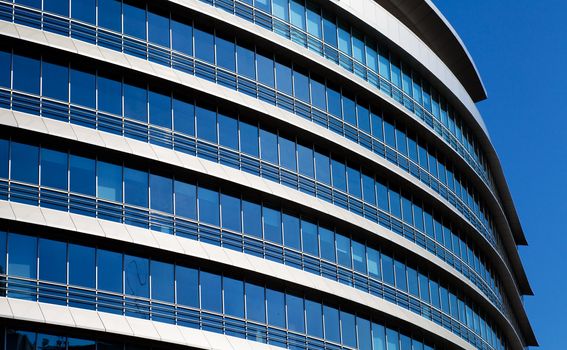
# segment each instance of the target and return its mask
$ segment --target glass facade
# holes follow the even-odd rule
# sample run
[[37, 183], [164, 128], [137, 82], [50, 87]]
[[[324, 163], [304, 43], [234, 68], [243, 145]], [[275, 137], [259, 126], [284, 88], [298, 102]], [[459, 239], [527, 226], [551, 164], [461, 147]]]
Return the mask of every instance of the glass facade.
[[[0, 221], [0, 297], [64, 308], [71, 307], [204, 331], [290, 349], [444, 350], [458, 347], [461, 340], [480, 350], [523, 349], [531, 342], [524, 337], [525, 315], [516, 307], [520, 301], [516, 251], [507, 214], [510, 204], [500, 199], [502, 175], [479, 127], [463, 106], [453, 106], [459, 97], [445, 86], [386, 37], [336, 4], [312, 0], [202, 0], [200, 4], [181, 4], [159, 0], [0, 0], [0, 21], [23, 31], [19, 39], [0, 27], [0, 111], [29, 121], [0, 127], [0, 201], [23, 212]], [[222, 248], [227, 257], [243, 254], [279, 265], [289, 276], [250, 269], [142, 243], [124, 243], [80, 231], [71, 234], [57, 223], [32, 224], [20, 214], [38, 207], [69, 213], [73, 220], [88, 217], [134, 227], [156, 236], [156, 242], [174, 239], [212, 252]], [[47, 323], [37, 328], [26, 320], [1, 320], [0, 349], [36, 350], [57, 349], [170, 349], [159, 342], [130, 337], [118, 341], [112, 330], [105, 333]], [[344, 294], [290, 280], [298, 270], [334, 283]], [[86, 136], [99, 133], [146, 152], [125, 152]], [[404, 316], [391, 315], [381, 304], [344, 299], [349, 292], [381, 299]], [[166, 155], [208, 165], [201, 170], [185, 169]], [[79, 142], [60, 135], [60, 130], [72, 130]], [[270, 105], [247, 106], [250, 97]], [[105, 56], [125, 57], [123, 66]], [[301, 202], [310, 195], [317, 207]], [[218, 174], [206, 174], [213, 162]], [[265, 30], [283, 37], [275, 41]], [[75, 44], [75, 50], [64, 49], [67, 42]], [[447, 330], [447, 339], [441, 339], [440, 329]], [[34, 127], [36, 121], [50, 130]], [[277, 116], [266, 110], [282, 110]]]

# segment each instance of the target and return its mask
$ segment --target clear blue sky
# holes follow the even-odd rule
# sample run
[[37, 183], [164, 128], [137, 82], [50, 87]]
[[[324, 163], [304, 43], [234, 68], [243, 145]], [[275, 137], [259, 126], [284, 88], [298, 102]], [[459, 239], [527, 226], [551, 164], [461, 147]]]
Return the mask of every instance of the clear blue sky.
[[542, 350], [566, 349], [567, 327], [567, 224], [567, 160], [567, 18], [567, 0], [433, 0], [460, 35], [474, 59], [483, 79], [489, 98], [478, 104], [502, 163], [529, 245], [520, 249], [521, 256], [536, 296], [524, 298], [528, 313]]

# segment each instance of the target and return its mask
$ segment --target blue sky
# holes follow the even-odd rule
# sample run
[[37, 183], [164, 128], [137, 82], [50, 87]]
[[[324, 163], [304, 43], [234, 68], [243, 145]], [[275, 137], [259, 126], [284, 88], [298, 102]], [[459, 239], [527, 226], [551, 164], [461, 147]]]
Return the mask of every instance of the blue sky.
[[433, 0], [458, 32], [472, 55], [480, 72], [489, 95], [489, 99], [478, 104], [502, 163], [529, 245], [519, 250], [536, 296], [524, 298], [527, 310], [542, 349], [564, 349], [567, 330], [567, 228], [563, 219], [567, 217], [567, 122], [567, 34], [567, 1], [563, 0]]

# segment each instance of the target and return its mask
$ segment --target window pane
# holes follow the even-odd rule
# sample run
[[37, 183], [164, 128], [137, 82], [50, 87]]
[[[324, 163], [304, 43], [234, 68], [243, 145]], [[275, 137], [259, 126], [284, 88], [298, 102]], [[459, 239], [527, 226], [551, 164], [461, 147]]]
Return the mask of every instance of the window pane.
[[15, 142], [11, 142], [12, 149], [11, 160], [11, 179], [34, 184], [38, 184], [39, 161], [38, 157], [39, 155], [39, 151], [37, 146]]
[[392, 329], [388, 328], [387, 327], [386, 332], [388, 350], [398, 350], [399, 348], [399, 341], [398, 336], [399, 336], [398, 332]]
[[112, 30], [116, 32], [121, 32], [121, 0], [98, 0], [98, 12], [99, 26]]
[[158, 8], [151, 8], [148, 12], [148, 29], [149, 41], [165, 47], [169, 49], [169, 15], [166, 11], [162, 11]]
[[292, 171], [296, 171], [296, 157], [295, 142], [288, 139], [280, 136], [279, 140], [280, 154], [280, 162], [281, 166]]
[[222, 220], [222, 224], [223, 228], [241, 232], [241, 206], [240, 198], [232, 196], [228, 194], [222, 193], [221, 196]]
[[218, 119], [219, 137], [219, 141], [220, 145], [230, 148], [234, 150], [238, 150], [238, 123], [237, 119], [226, 113], [221, 113], [219, 110]]
[[146, 38], [146, 19], [145, 4], [139, 4], [131, 0], [123, 0], [123, 10], [124, 30], [124, 34], [132, 36], [137, 38], [144, 39]]
[[[150, 89], [149, 94], [149, 101], [150, 123], [156, 125], [164, 127], [170, 129], [172, 124], [171, 107], [171, 97], [169, 93], [165, 94], [161, 93], [161, 92]], [[161, 91], [166, 89], [160, 89]]]
[[196, 27], [194, 31], [195, 43], [195, 56], [199, 59], [203, 60], [206, 62], [214, 64], [214, 45], [213, 41], [214, 39], [213, 35], [209, 32], [202, 28]]
[[340, 342], [339, 315], [339, 311], [335, 308], [325, 305], [324, 304], [323, 311], [324, 315], [325, 333], [325, 338], [331, 341], [339, 343]]
[[278, 152], [277, 135], [274, 133], [260, 128], [260, 138], [261, 156], [262, 160], [270, 162], [274, 164], [278, 164]]
[[120, 293], [122, 292], [122, 254], [99, 249], [97, 250], [98, 268], [98, 289]]
[[297, 332], [304, 333], [305, 329], [304, 322], [304, 311], [303, 298], [295, 296], [290, 294], [286, 294], [287, 311], [288, 325], [288, 329], [292, 330]]
[[166, 263], [151, 260], [151, 282], [152, 286], [151, 291], [151, 298], [168, 302], [174, 302], [174, 292], [175, 288], [174, 281], [174, 265]]
[[93, 108], [96, 106], [96, 83], [95, 72], [90, 68], [84, 67], [84, 68], [72, 66], [70, 71], [71, 91], [71, 103]]
[[382, 268], [384, 280], [387, 283], [393, 286], [394, 286], [394, 266], [393, 259], [389, 256], [383, 253], [382, 256]]
[[351, 49], [350, 29], [347, 24], [343, 22], [339, 19], [338, 36], [338, 47], [341, 51], [350, 56], [352, 48]]
[[342, 311], [340, 313], [341, 321], [342, 343], [352, 347], [356, 347], [356, 335], [355, 318], [353, 314]]
[[349, 166], [347, 167], [348, 183], [348, 193], [356, 197], [361, 198], [361, 181], [360, 174], [359, 170], [353, 168]]
[[33, 57], [23, 54], [19, 54], [16, 52], [13, 56], [13, 89], [33, 94], [39, 94], [40, 74], [40, 63], [39, 58]]
[[238, 70], [238, 74], [251, 79], [255, 79], [256, 76], [255, 71], [254, 52], [254, 48], [249, 48], [242, 46], [240, 43], [237, 47]]
[[181, 181], [176, 180], [174, 184], [175, 188], [175, 213], [180, 216], [193, 219], [197, 219], [196, 210], [197, 212], [196, 193], [196, 186], [192, 184]]
[[274, 15], [274, 16], [288, 22], [289, 16], [288, 1], [284, 0], [273, 0], [272, 3], [273, 7], [272, 11]]
[[280, 243], [282, 242], [281, 229], [281, 213], [279, 210], [266, 207], [263, 208], [264, 228], [264, 238], [269, 241]]
[[95, 288], [95, 274], [96, 270], [95, 259], [95, 249], [90, 247], [80, 246], [82, 245], [69, 244], [69, 284], [79, 286], [90, 288]]
[[297, 147], [298, 155], [298, 160], [299, 170], [300, 174], [313, 178], [314, 176], [313, 152], [312, 147], [304, 146], [298, 143]]
[[71, 192], [79, 193], [87, 195], [95, 195], [95, 160], [71, 154], [70, 159], [70, 188]]
[[345, 164], [341, 162], [334, 159], [332, 159], [332, 169], [333, 187], [346, 192], [346, 168]]
[[214, 106], [199, 106], [199, 104], [196, 108], [197, 126], [197, 132], [198, 138], [216, 143], [217, 141], [216, 113]]
[[357, 316], [358, 339], [358, 348], [361, 350], [372, 350], [372, 344], [370, 327], [370, 323], [368, 320], [358, 317]]
[[294, 79], [294, 93], [295, 97], [302, 101], [309, 103], [310, 102], [309, 89], [309, 80], [308, 73], [300, 71], [298, 68], [294, 68], [294, 73], [293, 71]]
[[303, 4], [303, 0], [291, 0], [291, 24], [303, 30], [305, 30], [305, 9]]
[[100, 110], [118, 115], [122, 115], [122, 88], [121, 77], [117, 74], [107, 73], [102, 75], [99, 74], [97, 82], [98, 84], [98, 107]]
[[172, 38], [172, 48], [177, 51], [188, 55], [192, 55], [193, 49], [192, 50], [193, 44], [193, 29], [191, 23], [189, 19], [185, 19], [172, 14], [171, 28]]
[[202, 187], [198, 187], [199, 214], [199, 220], [204, 222], [218, 226], [219, 224], [219, 193], [216, 191]]
[[173, 182], [171, 178], [166, 177], [153, 174], [150, 174], [151, 204], [151, 208], [157, 210], [162, 211], [168, 213], [173, 213]]
[[389, 190], [390, 208], [393, 215], [399, 218], [401, 218], [400, 197], [399, 193], [394, 190], [391, 189]]
[[311, 254], [315, 256], [319, 255], [317, 231], [317, 225], [314, 223], [305, 220], [301, 220], [302, 239], [303, 247], [303, 251], [306, 253]]
[[316, 77], [315, 79], [312, 74], [311, 79], [311, 94], [312, 104], [316, 107], [324, 111], [326, 110], [326, 103], [325, 84], [322, 78], [320, 83]]
[[317, 180], [325, 184], [330, 185], [330, 179], [331, 175], [330, 168], [330, 160], [327, 154], [325, 154], [315, 151], [315, 158], [316, 172]]
[[126, 167], [124, 169], [124, 179], [125, 203], [139, 206], [144, 207], [148, 207], [148, 172], [130, 168]]
[[205, 310], [216, 312], [222, 312], [221, 291], [221, 277], [218, 275], [202, 271], [201, 271], [200, 275], [201, 289], [201, 307]]
[[124, 257], [125, 283], [125, 293], [130, 295], [149, 298], [149, 260], [144, 258], [137, 257], [126, 255]]
[[275, 290], [267, 289], [266, 290], [267, 307], [268, 315], [268, 323], [273, 326], [285, 328], [285, 302], [284, 293]]
[[380, 280], [381, 279], [380, 260], [380, 252], [375, 249], [368, 247], [367, 246], [368, 264], [368, 271], [370, 275], [371, 276]]
[[46, 186], [66, 190], [67, 188], [67, 153], [42, 148], [41, 153], [41, 181], [43, 186]]
[[[346, 122], [354, 126], [356, 126], [356, 118], [355, 103], [353, 98], [343, 95], [342, 100], [343, 108], [343, 117]], [[344, 94], [345, 94], [344, 90], [343, 89], [343, 94]]]
[[264, 323], [265, 321], [265, 305], [264, 286], [259, 286], [254, 284], [246, 283], [246, 305], [247, 319]]
[[284, 241], [285, 246], [295, 249], [300, 249], [300, 222], [298, 218], [294, 216], [284, 213], [283, 216]]
[[71, 4], [72, 18], [92, 24], [95, 24], [95, 20], [96, 10], [95, 0], [71, 0]]
[[187, 135], [194, 135], [195, 123], [195, 114], [193, 102], [192, 98], [174, 94], [173, 103], [173, 107], [174, 127], [175, 131], [183, 133]]
[[335, 235], [333, 231], [329, 229], [323, 227], [319, 227], [320, 246], [321, 252], [321, 256], [322, 258], [335, 263]]
[[67, 267], [67, 247], [66, 243], [47, 239], [39, 239], [39, 262], [40, 266], [39, 273], [39, 279], [44, 280], [61, 283], [66, 283]]
[[193, 307], [199, 307], [199, 288], [198, 271], [195, 269], [177, 265], [175, 270], [176, 276], [176, 282], [177, 290], [176, 299], [179, 304], [188, 306]]
[[242, 152], [250, 155], [258, 157], [259, 153], [258, 138], [259, 138], [258, 134], [258, 130], [257, 126], [249, 124], [245, 122], [240, 122], [240, 144]]
[[234, 279], [227, 277], [223, 277], [224, 297], [224, 312], [229, 315], [242, 318], [244, 317], [244, 284], [242, 281]]
[[147, 122], [147, 93], [146, 86], [132, 81], [130, 82], [124, 82], [124, 113], [125, 117], [133, 119], [139, 121], [143, 122]]
[[277, 90], [282, 92], [291, 96], [292, 94], [292, 72], [290, 67], [280, 62], [276, 62], [276, 76]]
[[12, 60], [11, 49], [4, 47], [0, 49], [0, 86], [8, 88], [12, 87], [11, 86], [11, 78]]
[[244, 229], [244, 233], [250, 235], [257, 237], [262, 237], [261, 214], [261, 206], [258, 204], [243, 199], [242, 203], [243, 219]]
[[395, 263], [396, 283], [396, 287], [401, 290], [406, 291], [407, 291], [407, 282], [406, 277], [405, 266], [406, 265], [401, 262], [396, 260]]
[[274, 62], [271, 55], [270, 56], [264, 55], [258, 52], [256, 56], [257, 61], [258, 81], [270, 87], [274, 87]]
[[104, 162], [100, 161], [97, 164], [98, 190], [98, 197], [109, 200], [121, 202], [122, 200], [122, 166]]
[[353, 261], [354, 269], [359, 272], [365, 274], [366, 274], [366, 255], [365, 248], [364, 244], [354, 241], [352, 241]]
[[8, 236], [8, 273], [12, 276], [14, 276], [35, 279], [37, 271], [37, 239], [38, 238], [11, 233]]
[[68, 101], [69, 71], [67, 63], [61, 60], [44, 60], [42, 63], [42, 95], [63, 101]]
[[386, 349], [385, 342], [385, 331], [383, 326], [375, 323], [372, 324], [373, 344], [373, 349], [376, 350], [384, 350]]
[[337, 253], [338, 263], [343, 266], [349, 268], [352, 266], [350, 240], [349, 238], [339, 234], [336, 234]]
[[234, 37], [230, 37], [224, 38], [217, 34], [216, 41], [216, 49], [217, 65], [224, 68], [234, 72], [236, 68], [235, 63], [235, 48]]
[[337, 118], [342, 118], [341, 98], [340, 91], [340, 87], [336, 87], [328, 85], [327, 87], [328, 107], [328, 111], [333, 115], [339, 117]]
[[310, 300], [306, 300], [305, 302], [307, 325], [307, 334], [317, 337], [322, 338], [323, 336], [323, 326], [322, 321], [323, 316], [322, 311], [322, 306], [319, 302], [315, 302]]

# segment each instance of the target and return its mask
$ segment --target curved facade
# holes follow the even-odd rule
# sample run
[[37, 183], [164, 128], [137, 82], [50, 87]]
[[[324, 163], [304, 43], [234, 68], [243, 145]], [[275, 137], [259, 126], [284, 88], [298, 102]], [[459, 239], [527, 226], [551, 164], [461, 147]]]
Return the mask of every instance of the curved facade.
[[521, 299], [532, 293], [516, 247], [526, 243], [499, 162], [475, 103], [487, 95], [473, 61], [452, 27], [429, 1], [395, 1], [213, 0], [0, 0], [0, 261], [0, 342], [4, 349], [237, 349], [250, 348], [416, 350], [443, 349], [524, 349], [537, 344]]

